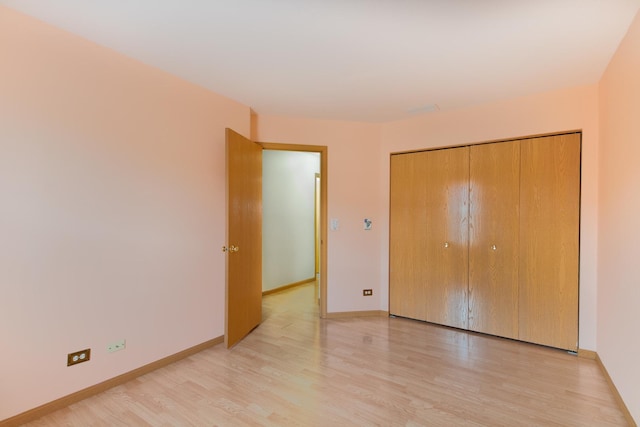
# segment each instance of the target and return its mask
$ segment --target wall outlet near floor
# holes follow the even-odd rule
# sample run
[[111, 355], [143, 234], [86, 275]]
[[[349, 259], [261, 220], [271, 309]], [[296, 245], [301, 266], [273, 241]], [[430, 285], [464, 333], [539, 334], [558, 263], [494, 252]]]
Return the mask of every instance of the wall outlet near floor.
[[373, 294], [373, 293], [372, 289], [363, 289], [363, 296], [372, 296]]
[[113, 352], [119, 351], [125, 349], [126, 345], [126, 341], [124, 339], [119, 341], [115, 342], [112, 343], [107, 346], [107, 351], [112, 353]]
[[67, 357], [67, 366], [72, 366], [80, 363], [85, 362], [90, 360], [90, 354], [91, 350], [89, 349], [84, 349], [86, 350], [76, 351], [78, 352], [69, 353]]

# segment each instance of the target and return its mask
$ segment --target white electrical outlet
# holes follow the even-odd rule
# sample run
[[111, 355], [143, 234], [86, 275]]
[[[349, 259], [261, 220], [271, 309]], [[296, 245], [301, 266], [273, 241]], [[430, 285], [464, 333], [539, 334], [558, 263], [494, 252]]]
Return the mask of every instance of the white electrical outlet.
[[119, 341], [112, 343], [107, 346], [107, 351], [110, 352], [114, 352], [119, 351], [125, 349], [126, 345], [126, 341], [124, 339]]

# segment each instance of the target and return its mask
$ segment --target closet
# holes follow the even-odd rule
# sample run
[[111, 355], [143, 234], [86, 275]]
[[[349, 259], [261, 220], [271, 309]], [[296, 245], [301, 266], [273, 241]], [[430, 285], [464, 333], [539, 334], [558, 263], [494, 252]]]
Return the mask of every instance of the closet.
[[580, 172], [580, 133], [567, 134], [391, 155], [390, 230], [390, 314], [575, 351], [578, 337], [578, 283]]

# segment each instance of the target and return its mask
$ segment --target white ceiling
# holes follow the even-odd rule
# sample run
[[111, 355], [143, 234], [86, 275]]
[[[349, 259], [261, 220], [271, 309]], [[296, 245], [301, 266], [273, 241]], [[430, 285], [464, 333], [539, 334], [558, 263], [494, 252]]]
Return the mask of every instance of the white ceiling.
[[3, 4], [176, 75], [247, 105], [258, 113], [360, 121], [382, 122], [410, 116], [429, 104], [437, 104], [442, 111], [507, 98], [597, 82], [640, 7], [640, 0], [54, 0], [0, 0]]

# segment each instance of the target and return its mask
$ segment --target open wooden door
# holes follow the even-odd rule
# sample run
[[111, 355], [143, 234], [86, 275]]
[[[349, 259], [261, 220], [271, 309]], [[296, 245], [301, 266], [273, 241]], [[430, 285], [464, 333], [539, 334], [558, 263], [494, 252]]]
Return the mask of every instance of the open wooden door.
[[226, 265], [226, 297], [225, 342], [228, 349], [239, 341], [261, 323], [262, 293], [262, 147], [230, 129], [226, 129], [227, 206], [227, 239], [225, 248], [227, 260]]

